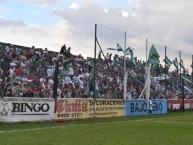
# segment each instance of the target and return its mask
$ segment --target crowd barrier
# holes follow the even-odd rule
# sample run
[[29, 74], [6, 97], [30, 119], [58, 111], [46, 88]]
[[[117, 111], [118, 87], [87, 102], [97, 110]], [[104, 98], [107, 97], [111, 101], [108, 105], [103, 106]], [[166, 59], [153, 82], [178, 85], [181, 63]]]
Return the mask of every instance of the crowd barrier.
[[[12, 97], [14, 98], [6, 97], [0, 100], [0, 122], [27, 122], [51, 120], [65, 119], [66, 120], [75, 119], [88, 118], [97, 117], [95, 118], [106, 117], [131, 116], [147, 115], [148, 111], [148, 100], [133, 100], [111, 99], [82, 99], [78, 98], [60, 99], [56, 101], [54, 99], [36, 98], [20, 98]], [[152, 100], [153, 104], [154, 104], [153, 109], [153, 114], [166, 114], [168, 109], [170, 111], [181, 107], [176, 104], [182, 104], [182, 100]], [[193, 109], [193, 100], [186, 100], [185, 103], [186, 109]]]

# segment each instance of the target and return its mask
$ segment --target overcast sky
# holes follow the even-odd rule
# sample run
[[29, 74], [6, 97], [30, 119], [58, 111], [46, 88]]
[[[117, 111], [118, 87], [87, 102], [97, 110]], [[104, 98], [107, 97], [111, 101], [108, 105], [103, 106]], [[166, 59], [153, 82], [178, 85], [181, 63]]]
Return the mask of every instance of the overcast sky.
[[[135, 47], [134, 44], [141, 45], [145, 48], [145, 44], [143, 39], [143, 44], [141, 44], [136, 40], [148, 38], [149, 41], [166, 46], [189, 53], [191, 56], [193, 53], [192, 49], [193, 39], [193, 0], [0, 0], [0, 41], [27, 46], [36, 45], [34, 46], [44, 48], [46, 47], [50, 50], [59, 51], [62, 45], [66, 43], [67, 47], [71, 46], [73, 54], [83, 54], [83, 56], [89, 56], [93, 57], [94, 49], [94, 27], [95, 23], [118, 30], [121, 32], [127, 31], [128, 37], [135, 35], [136, 39], [132, 38], [128, 45], [134, 43], [131, 47]], [[118, 43], [112, 37], [120, 37], [120, 34], [105, 35], [104, 33], [108, 33], [108, 29], [102, 30], [99, 29], [98, 37], [106, 37], [106, 42], [114, 41], [114, 44]]]

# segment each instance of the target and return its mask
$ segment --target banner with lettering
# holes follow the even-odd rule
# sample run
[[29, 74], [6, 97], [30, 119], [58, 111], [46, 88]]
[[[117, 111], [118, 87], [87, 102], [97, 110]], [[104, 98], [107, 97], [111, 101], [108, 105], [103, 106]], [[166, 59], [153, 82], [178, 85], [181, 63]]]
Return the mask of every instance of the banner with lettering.
[[89, 99], [78, 99], [70, 98], [68, 99], [61, 99], [57, 100], [56, 105], [56, 118], [59, 119], [67, 119], [84, 118], [89, 118], [89, 108], [90, 104]]
[[90, 100], [90, 116], [93, 117], [106, 117], [121, 116], [125, 116], [125, 102], [124, 100], [114, 99], [98, 99], [94, 100]]
[[13, 122], [32, 121], [36, 121], [53, 120], [54, 118], [54, 99], [35, 98], [14, 98], [9, 97], [11, 98], [3, 98], [0, 102], [0, 122]]
[[183, 106], [184, 106], [184, 109], [187, 110], [193, 110], [193, 100], [192, 99], [186, 100], [184, 100], [184, 104], [183, 104], [183, 100], [181, 99], [176, 99], [174, 100], [170, 99], [172, 100], [167, 100], [168, 111], [170, 112], [181, 111], [183, 110]]
[[[127, 100], [126, 103], [126, 116], [130, 116], [147, 115], [148, 113], [148, 100]], [[166, 114], [167, 112], [167, 100], [152, 100], [153, 104], [153, 107], [152, 114]]]
[[125, 102], [124, 100], [112, 99], [80, 99], [76, 98], [78, 99], [59, 99], [56, 104], [56, 118], [59, 119], [67, 119], [82, 118], [101, 117], [121, 116], [125, 116]]

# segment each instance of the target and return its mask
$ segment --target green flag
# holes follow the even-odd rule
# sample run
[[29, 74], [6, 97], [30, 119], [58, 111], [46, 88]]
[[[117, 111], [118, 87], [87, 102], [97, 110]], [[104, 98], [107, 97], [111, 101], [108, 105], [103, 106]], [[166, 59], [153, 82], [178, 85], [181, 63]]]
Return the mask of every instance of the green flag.
[[130, 60], [132, 60], [133, 65], [137, 66], [137, 57], [134, 57]]
[[178, 61], [176, 57], [173, 61], [173, 63], [177, 70], [178, 70]]
[[129, 46], [126, 50], [126, 55], [130, 55], [131, 57], [132, 59], [133, 57], [133, 48], [132, 50]]
[[160, 63], [159, 58], [160, 57], [157, 51], [154, 46], [153, 44], [150, 50], [148, 59], [148, 63], [153, 64], [151, 65], [155, 66], [159, 65], [159, 61]]
[[117, 48], [107, 48], [107, 50], [114, 50], [112, 51], [116, 50], [119, 51], [123, 51], [122, 47], [117, 43]]
[[107, 48], [107, 50], [118, 50], [115, 48]]
[[179, 64], [181, 68], [182, 67], [184, 71], [185, 69], [184, 64], [182, 59]]
[[166, 56], [164, 60], [163, 61], [169, 66], [172, 64], [172, 60], [171, 62], [170, 59]]
[[117, 43], [117, 51], [123, 51], [122, 47]]

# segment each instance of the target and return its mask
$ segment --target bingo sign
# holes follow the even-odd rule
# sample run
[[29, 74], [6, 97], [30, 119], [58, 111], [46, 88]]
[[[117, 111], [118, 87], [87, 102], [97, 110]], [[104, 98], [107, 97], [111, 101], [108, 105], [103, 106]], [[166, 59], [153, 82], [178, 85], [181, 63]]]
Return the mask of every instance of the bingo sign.
[[0, 121], [5, 122], [27, 122], [36, 121], [53, 120], [54, 118], [54, 100], [52, 99], [47, 99], [41, 98], [43, 99], [37, 98], [18, 98], [14, 97], [6, 98], [6, 97], [2, 100], [4, 101], [0, 101]]
[[59, 119], [67, 119], [84, 118], [88, 118], [89, 116], [89, 99], [59, 99], [61, 100], [57, 100], [56, 105], [56, 118]]
[[[148, 113], [148, 100], [127, 100], [126, 103], [126, 116], [132, 116], [147, 115]], [[152, 115], [153, 114], [166, 114], [167, 112], [167, 101], [165, 100], [152, 100], [153, 104], [154, 104], [153, 109]]]

